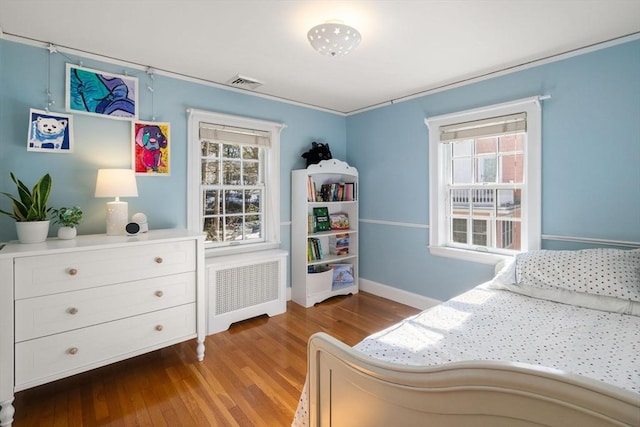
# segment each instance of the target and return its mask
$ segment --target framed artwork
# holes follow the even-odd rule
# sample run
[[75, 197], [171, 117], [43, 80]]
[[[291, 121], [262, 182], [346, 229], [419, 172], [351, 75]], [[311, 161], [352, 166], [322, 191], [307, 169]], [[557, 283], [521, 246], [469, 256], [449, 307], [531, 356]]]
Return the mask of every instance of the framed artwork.
[[138, 118], [138, 78], [108, 73], [66, 63], [66, 94], [65, 107], [68, 112], [94, 115], [116, 119], [132, 120]]
[[163, 122], [154, 122], [134, 121], [132, 124], [132, 143], [133, 163], [136, 174], [143, 175], [163, 175], [168, 176], [170, 172], [170, 161], [169, 157], [170, 141], [170, 124]]
[[56, 153], [71, 153], [73, 150], [73, 116], [65, 114], [49, 112], [42, 110], [34, 109], [30, 109], [29, 129], [28, 134], [27, 150], [32, 151]]

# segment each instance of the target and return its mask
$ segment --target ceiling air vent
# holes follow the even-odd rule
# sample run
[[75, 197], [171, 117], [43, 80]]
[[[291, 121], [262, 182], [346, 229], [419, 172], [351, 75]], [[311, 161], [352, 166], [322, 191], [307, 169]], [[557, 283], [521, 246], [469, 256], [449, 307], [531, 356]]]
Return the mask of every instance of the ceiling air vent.
[[239, 75], [237, 75], [226, 82], [232, 86], [241, 88], [246, 89], [253, 90], [262, 85], [264, 83], [252, 78]]

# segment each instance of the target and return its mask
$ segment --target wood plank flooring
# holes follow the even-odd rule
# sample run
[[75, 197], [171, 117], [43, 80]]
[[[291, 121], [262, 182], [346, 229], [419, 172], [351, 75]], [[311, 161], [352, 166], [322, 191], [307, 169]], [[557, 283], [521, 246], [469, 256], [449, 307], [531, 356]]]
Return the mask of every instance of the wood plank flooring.
[[306, 342], [314, 332], [324, 331], [353, 346], [368, 335], [419, 311], [413, 308], [362, 292], [353, 296], [337, 297], [307, 309], [289, 301], [286, 313], [272, 318], [263, 316], [235, 324], [227, 331], [207, 337], [204, 362], [197, 362], [194, 340], [81, 374], [17, 393], [14, 405], [16, 410], [14, 427], [39, 426], [290, 426], [306, 375]]

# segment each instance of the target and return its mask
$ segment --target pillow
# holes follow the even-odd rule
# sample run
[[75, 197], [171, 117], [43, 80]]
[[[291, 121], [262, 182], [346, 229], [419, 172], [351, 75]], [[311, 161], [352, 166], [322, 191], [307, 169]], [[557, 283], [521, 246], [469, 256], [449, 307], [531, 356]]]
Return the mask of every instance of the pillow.
[[572, 251], [568, 250], [545, 250], [535, 251], [519, 254], [515, 258], [515, 283], [546, 289], [555, 289], [559, 288], [577, 292], [613, 297], [640, 302], [640, 250], [627, 250], [598, 248]]
[[544, 250], [520, 254], [496, 268], [497, 272], [494, 278], [488, 284], [488, 288], [505, 290], [536, 298], [605, 311], [640, 316], [640, 250], [594, 249], [576, 251], [566, 251]]
[[546, 289], [520, 284], [512, 284], [490, 282], [488, 288], [505, 290], [535, 298], [542, 299], [592, 309], [610, 312], [640, 316], [640, 302], [631, 301], [619, 298], [586, 293], [567, 290], [562, 288]]

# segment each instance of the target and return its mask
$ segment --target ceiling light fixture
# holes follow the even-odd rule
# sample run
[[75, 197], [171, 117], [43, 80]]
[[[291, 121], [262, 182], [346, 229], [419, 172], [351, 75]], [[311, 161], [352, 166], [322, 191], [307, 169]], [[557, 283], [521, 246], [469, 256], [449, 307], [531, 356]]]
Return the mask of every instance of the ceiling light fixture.
[[345, 55], [352, 51], [361, 41], [361, 35], [356, 29], [345, 24], [340, 21], [332, 20], [316, 26], [310, 29], [307, 36], [310, 43], [315, 50], [324, 55], [337, 56]]

